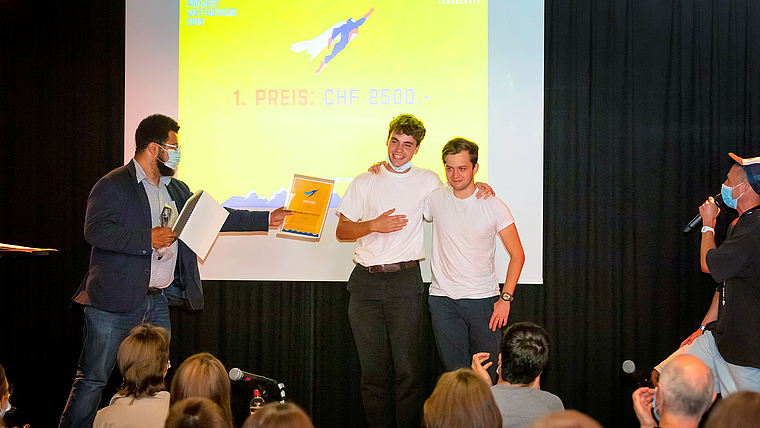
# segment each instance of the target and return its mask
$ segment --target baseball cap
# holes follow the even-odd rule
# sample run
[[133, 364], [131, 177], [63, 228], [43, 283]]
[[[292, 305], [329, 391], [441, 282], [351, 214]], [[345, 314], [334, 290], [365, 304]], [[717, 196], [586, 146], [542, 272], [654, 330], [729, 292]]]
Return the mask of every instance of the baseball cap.
[[728, 153], [732, 160], [742, 167], [747, 177], [748, 182], [756, 193], [760, 195], [760, 157], [749, 158], [745, 159], [740, 157], [733, 153]]

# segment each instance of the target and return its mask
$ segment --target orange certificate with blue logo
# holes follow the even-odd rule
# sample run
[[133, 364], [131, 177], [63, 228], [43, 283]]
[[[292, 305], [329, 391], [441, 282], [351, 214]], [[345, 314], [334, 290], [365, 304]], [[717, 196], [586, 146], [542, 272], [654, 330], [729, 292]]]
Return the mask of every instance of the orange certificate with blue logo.
[[294, 175], [286, 205], [287, 209], [293, 211], [292, 215], [286, 217], [277, 236], [293, 237], [311, 241], [318, 241], [321, 237], [334, 184], [334, 180], [300, 175]]

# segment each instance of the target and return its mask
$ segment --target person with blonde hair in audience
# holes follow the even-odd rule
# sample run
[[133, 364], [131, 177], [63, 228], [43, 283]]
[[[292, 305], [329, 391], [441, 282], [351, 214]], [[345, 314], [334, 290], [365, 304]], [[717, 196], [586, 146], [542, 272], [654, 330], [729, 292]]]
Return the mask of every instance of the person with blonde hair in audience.
[[439, 380], [431, 396], [426, 401], [424, 405], [424, 423], [427, 428], [500, 428], [502, 424], [502, 417], [491, 392], [490, 386], [473, 371], [467, 368], [462, 368], [452, 372], [444, 373]]
[[164, 328], [142, 323], [131, 330], [129, 336], [122, 341], [117, 354], [117, 362], [123, 378], [122, 387], [111, 400], [109, 406], [98, 411], [93, 424], [93, 428], [158, 428], [163, 427], [169, 408], [170, 395], [165, 389], [164, 379], [169, 367], [169, 334]]
[[217, 404], [207, 398], [199, 397], [193, 397], [181, 400], [172, 405], [164, 427], [167, 428], [233, 428], [232, 423], [225, 417], [223, 409]]
[[533, 423], [530, 427], [533, 428], [602, 428], [602, 426], [594, 419], [580, 412], [573, 410], [565, 410], [547, 414]]
[[704, 426], [706, 428], [760, 428], [760, 393], [752, 391], [740, 391], [730, 395], [716, 404], [713, 410], [708, 413], [707, 420]]
[[314, 428], [313, 424], [306, 413], [299, 407], [292, 403], [287, 402], [285, 403], [270, 403], [263, 406], [248, 418], [244, 423], [243, 428]]
[[207, 398], [219, 405], [226, 420], [233, 424], [233, 419], [231, 409], [231, 389], [230, 380], [224, 365], [212, 355], [204, 352], [189, 357], [181, 364], [174, 375], [171, 386], [171, 406], [179, 401], [191, 397], [200, 397]]

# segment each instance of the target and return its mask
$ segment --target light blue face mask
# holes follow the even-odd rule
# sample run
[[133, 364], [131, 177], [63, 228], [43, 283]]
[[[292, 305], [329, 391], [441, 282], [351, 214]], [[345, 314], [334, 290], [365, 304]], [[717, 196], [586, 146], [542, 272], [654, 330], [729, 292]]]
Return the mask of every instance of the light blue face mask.
[[658, 388], [655, 388], [655, 391], [652, 403], [653, 413], [653, 415], [657, 422], [659, 423], [660, 419], [660, 416], [658, 412], [657, 408], [655, 404], [656, 403], [656, 399]]
[[6, 404], [3, 408], [0, 408], [0, 417], [4, 417], [7, 412], [11, 410], [12, 407], [10, 403], [10, 398], [7, 399]]
[[738, 200], [742, 195], [743, 197], [744, 192], [735, 199], [732, 196], [732, 192], [734, 188], [742, 184], [740, 183], [732, 188], [725, 184], [722, 184], [721, 190], [721, 194], [724, 204], [732, 209], [736, 209]]
[[176, 170], [180, 161], [180, 152], [179, 147], [167, 149], [166, 147], [161, 145], [161, 147], [167, 152], [168, 156], [168, 161], [161, 161], [165, 166], [172, 169], [172, 170]]
[[397, 167], [391, 163], [389, 157], [386, 157], [386, 162], [393, 170], [397, 172], [401, 172], [405, 171], [410, 168], [411, 168], [411, 160], [410, 160], [401, 166]]

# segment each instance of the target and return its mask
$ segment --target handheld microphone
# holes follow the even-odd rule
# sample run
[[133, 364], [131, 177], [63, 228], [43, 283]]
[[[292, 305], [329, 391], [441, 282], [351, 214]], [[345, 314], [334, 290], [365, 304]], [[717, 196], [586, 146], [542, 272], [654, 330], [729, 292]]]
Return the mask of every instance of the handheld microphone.
[[[683, 230], [683, 234], [686, 234], [690, 232], [700, 224], [702, 220], [701, 218], [701, 214], [697, 214], [687, 225]], [[715, 204], [722, 208], [725, 206], [721, 194], [717, 194], [719, 195], [714, 196]]]
[[649, 378], [649, 374], [640, 369], [637, 369], [636, 364], [631, 360], [625, 360], [622, 365], [623, 371], [631, 377], [636, 383], [638, 387], [646, 386], [651, 388], [653, 386], [652, 382]]

